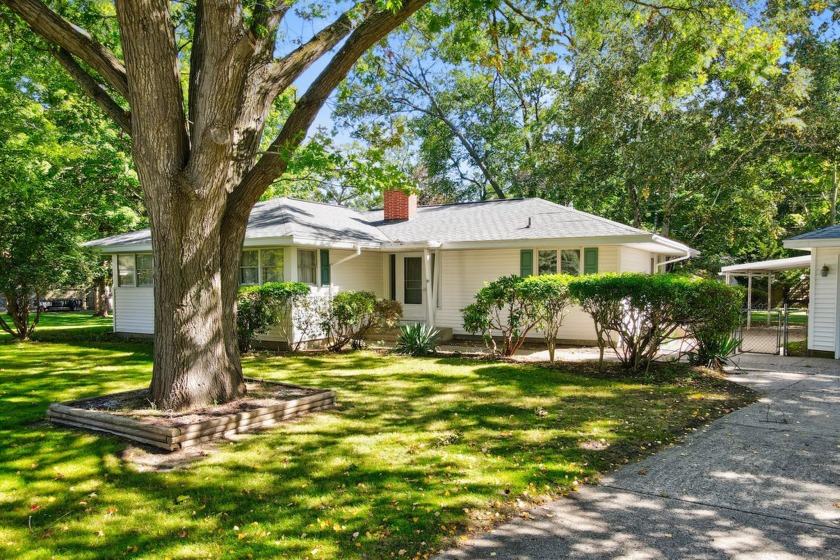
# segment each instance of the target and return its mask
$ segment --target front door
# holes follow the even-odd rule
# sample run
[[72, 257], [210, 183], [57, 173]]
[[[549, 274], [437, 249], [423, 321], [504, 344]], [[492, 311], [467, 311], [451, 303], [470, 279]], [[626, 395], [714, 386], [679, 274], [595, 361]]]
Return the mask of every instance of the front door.
[[403, 304], [403, 321], [408, 322], [421, 322], [426, 320], [426, 298], [424, 277], [423, 254], [406, 253], [408, 254], [398, 254], [396, 260], [396, 287], [396, 299]]

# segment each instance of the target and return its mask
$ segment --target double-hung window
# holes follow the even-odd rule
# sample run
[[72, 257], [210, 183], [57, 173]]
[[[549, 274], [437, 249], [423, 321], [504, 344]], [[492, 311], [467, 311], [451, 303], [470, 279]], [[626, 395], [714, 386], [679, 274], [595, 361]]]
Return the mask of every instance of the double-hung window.
[[298, 251], [298, 281], [312, 285], [317, 285], [317, 272], [318, 268], [317, 263], [317, 254], [316, 250], [300, 249]]
[[538, 275], [548, 275], [557, 274], [558, 270], [557, 265], [558, 265], [557, 258], [557, 250], [539, 250], [538, 255]]
[[283, 282], [284, 278], [284, 256], [283, 249], [272, 249], [270, 250], [263, 250], [261, 255], [262, 259], [261, 263], [262, 271], [262, 283], [273, 282]]
[[259, 284], [259, 252], [256, 250], [243, 250], [240, 265], [240, 285], [254, 285]]
[[561, 271], [563, 274], [576, 275], [574, 276], [580, 275], [581, 271], [580, 264], [580, 259], [581, 251], [578, 249], [566, 249], [561, 251]]
[[153, 283], [154, 260], [152, 254], [131, 254], [117, 256], [117, 287], [151, 287]]

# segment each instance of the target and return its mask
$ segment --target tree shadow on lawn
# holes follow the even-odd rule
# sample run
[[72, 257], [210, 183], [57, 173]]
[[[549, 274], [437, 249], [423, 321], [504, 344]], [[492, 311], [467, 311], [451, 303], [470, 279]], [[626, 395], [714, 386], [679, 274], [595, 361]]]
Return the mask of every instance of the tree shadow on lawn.
[[[137, 556], [304, 557], [385, 557], [404, 549], [406, 558], [439, 550], [469, 528], [481, 529], [532, 504], [563, 493], [640, 450], [640, 441], [655, 447], [679, 435], [695, 418], [670, 402], [656, 400], [671, 395], [656, 387], [585, 378], [543, 368], [452, 359], [418, 360], [364, 353], [342, 355], [247, 358], [246, 374], [337, 390], [342, 409], [316, 414], [231, 443], [219, 443], [211, 455], [185, 469], [166, 473], [140, 473], [119, 458], [126, 445], [117, 438], [49, 427], [38, 422], [50, 402], [147, 384], [151, 366], [148, 350], [118, 345], [98, 353], [99, 347], [75, 347], [80, 362], [67, 370], [26, 355], [34, 371], [15, 365], [11, 395], [19, 414], [0, 417], [1, 435], [8, 443], [0, 461], [0, 528], [0, 542], [14, 557], [27, 549], [76, 557], [129, 556]], [[588, 449], [584, 444], [604, 439], [603, 445]], [[92, 360], [99, 369], [84, 373]], [[703, 409], [707, 399], [699, 399], [695, 408]], [[35, 535], [26, 526], [32, 515]]]

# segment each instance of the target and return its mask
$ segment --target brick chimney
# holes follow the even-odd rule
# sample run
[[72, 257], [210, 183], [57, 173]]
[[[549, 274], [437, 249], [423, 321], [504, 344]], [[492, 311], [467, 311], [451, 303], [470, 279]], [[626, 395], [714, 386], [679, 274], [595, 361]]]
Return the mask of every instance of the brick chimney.
[[398, 190], [386, 190], [384, 193], [384, 218], [386, 221], [401, 220], [409, 220], [417, 213], [417, 195], [413, 194], [409, 195], [402, 191]]

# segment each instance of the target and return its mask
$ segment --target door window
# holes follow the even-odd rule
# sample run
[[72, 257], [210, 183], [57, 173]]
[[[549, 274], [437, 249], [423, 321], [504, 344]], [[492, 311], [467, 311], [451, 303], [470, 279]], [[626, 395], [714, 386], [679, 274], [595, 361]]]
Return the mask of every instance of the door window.
[[404, 257], [404, 304], [422, 304], [422, 257]]

